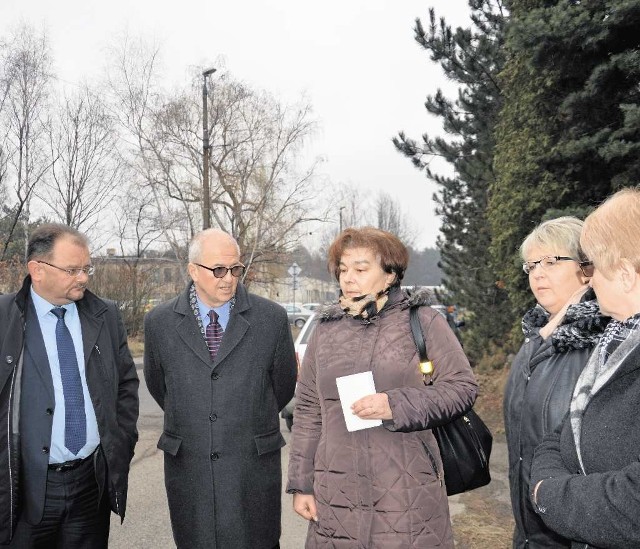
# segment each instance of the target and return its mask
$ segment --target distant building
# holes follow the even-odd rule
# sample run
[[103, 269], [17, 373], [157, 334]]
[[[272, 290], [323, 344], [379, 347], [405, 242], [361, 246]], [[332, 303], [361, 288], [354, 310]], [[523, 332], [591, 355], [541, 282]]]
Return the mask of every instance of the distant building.
[[301, 304], [313, 302], [324, 303], [336, 301], [338, 297], [338, 288], [337, 283], [302, 276], [297, 277], [297, 287], [294, 291], [293, 285], [293, 281], [291, 277], [277, 279], [269, 283], [252, 282], [250, 290], [256, 294], [278, 302], [284, 302]]

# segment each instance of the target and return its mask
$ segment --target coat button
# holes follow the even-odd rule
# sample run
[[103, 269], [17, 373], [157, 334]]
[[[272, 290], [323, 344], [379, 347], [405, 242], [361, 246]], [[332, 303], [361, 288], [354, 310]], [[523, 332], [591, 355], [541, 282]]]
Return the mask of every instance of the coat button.
[[213, 372], [211, 376], [211, 377], [213, 380], [217, 380], [219, 378], [219, 374], [217, 372]]
[[49, 447], [45, 446], [43, 447], [42, 448], [42, 453], [47, 454], [49, 453]]
[[53, 415], [53, 409], [49, 408], [46, 409], [46, 414], [50, 416]]
[[211, 422], [215, 422], [217, 419], [217, 415], [215, 414], [210, 414], [209, 418]]
[[7, 355], [5, 359], [6, 363], [8, 364], [12, 364], [14, 359], [13, 356], [9, 355]]
[[213, 453], [211, 453], [211, 460], [215, 461], [219, 459], [219, 453], [215, 452]]

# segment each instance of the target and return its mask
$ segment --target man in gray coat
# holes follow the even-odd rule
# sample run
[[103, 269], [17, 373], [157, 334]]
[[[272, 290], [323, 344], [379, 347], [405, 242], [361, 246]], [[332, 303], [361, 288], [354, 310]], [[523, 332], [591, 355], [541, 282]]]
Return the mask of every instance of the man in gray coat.
[[285, 442], [280, 432], [278, 413], [292, 397], [295, 388], [296, 364], [292, 338], [285, 310], [277, 304], [249, 293], [239, 281], [244, 272], [237, 243], [231, 236], [217, 229], [208, 229], [195, 236], [190, 245], [188, 270], [192, 281], [181, 295], [153, 309], [145, 318], [145, 353], [144, 372], [149, 391], [164, 411], [164, 429], [157, 446], [164, 451], [165, 480], [174, 539], [179, 549], [270, 549], [279, 547], [281, 508], [281, 450]]

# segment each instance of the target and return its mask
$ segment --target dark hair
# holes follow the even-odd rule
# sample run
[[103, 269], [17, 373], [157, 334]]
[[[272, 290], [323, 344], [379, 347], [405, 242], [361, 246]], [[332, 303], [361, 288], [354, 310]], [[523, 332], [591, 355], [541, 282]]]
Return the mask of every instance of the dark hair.
[[78, 245], [89, 247], [89, 243], [87, 237], [74, 228], [66, 225], [55, 223], [49, 223], [38, 226], [31, 234], [28, 242], [27, 253], [27, 261], [30, 261], [37, 257], [46, 257], [50, 255], [52, 251], [56, 241], [65, 236], [68, 236]]
[[328, 269], [339, 282], [340, 266], [340, 261], [345, 250], [351, 248], [365, 248], [371, 250], [379, 260], [382, 268], [386, 273], [396, 273], [395, 285], [399, 285], [405, 273], [409, 260], [409, 255], [406, 247], [394, 234], [372, 227], [365, 227], [361, 228], [349, 228], [340, 233], [331, 245], [328, 252]]

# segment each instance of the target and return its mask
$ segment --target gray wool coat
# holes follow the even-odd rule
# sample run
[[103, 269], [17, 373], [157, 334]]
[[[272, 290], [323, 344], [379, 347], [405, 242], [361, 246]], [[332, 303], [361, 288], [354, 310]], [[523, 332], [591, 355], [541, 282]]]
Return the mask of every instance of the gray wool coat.
[[144, 372], [149, 391], [164, 411], [164, 429], [157, 446], [164, 451], [165, 480], [174, 539], [179, 549], [270, 549], [278, 543], [281, 526], [281, 450], [285, 442], [280, 432], [278, 413], [291, 398], [295, 387], [296, 363], [292, 338], [285, 310], [278, 304], [248, 293], [240, 283], [236, 293], [236, 301], [215, 362], [210, 359], [205, 341], [189, 303], [189, 287], [177, 297], [153, 309], [145, 318], [145, 349]]
[[547, 436], [535, 452], [531, 471], [531, 489], [542, 480], [537, 493], [537, 510], [547, 526], [573, 541], [572, 547], [576, 549], [598, 548], [619, 549], [638, 549], [640, 544], [640, 426], [637, 420], [640, 401], [640, 334], [636, 332], [615, 350], [609, 359], [615, 368], [615, 373], [592, 397], [584, 411], [580, 436], [580, 446], [584, 469], [580, 464], [577, 454], [576, 443], [568, 415], [559, 430]]
[[[454, 543], [438, 445], [430, 428], [442, 424], [469, 409], [475, 400], [477, 383], [458, 340], [443, 316], [428, 306], [420, 306], [419, 313], [429, 355], [434, 364], [433, 385], [425, 385], [418, 368], [419, 360], [409, 323], [409, 304], [426, 304], [425, 296], [408, 297], [400, 290], [392, 290], [388, 302], [378, 316], [366, 321], [347, 316], [338, 308], [325, 311], [325, 317], [315, 329], [305, 354], [297, 389], [287, 491], [315, 495], [319, 521], [310, 523], [306, 545], [307, 549], [453, 549]], [[380, 426], [353, 432], [347, 431], [335, 378], [372, 370], [377, 392], [387, 392], [393, 419]]]

